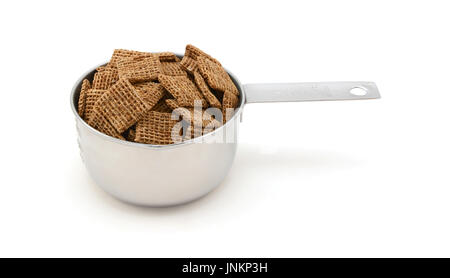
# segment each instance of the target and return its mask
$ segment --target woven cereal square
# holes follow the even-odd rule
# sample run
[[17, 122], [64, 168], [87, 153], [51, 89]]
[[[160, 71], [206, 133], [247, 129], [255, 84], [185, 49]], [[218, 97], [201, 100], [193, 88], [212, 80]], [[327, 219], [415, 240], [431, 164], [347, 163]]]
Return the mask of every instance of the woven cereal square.
[[90, 89], [86, 91], [85, 101], [85, 105], [83, 119], [88, 122], [94, 110], [94, 106], [97, 101], [106, 91], [107, 90]]
[[172, 111], [172, 109], [167, 105], [166, 100], [170, 98], [169, 97], [168, 94], [165, 94], [151, 110], [152, 111], [162, 112], [171, 113]]
[[225, 91], [223, 98], [222, 104], [223, 122], [226, 122], [226, 120], [230, 119], [233, 114], [234, 114], [234, 110], [238, 105], [239, 101], [239, 97], [237, 96], [233, 93], [229, 91]]
[[125, 140], [125, 139], [112, 125], [104, 116], [96, 111], [93, 111], [93, 112], [89, 120], [88, 119], [88, 124], [99, 131], [106, 134], [107, 135], [120, 139]]
[[136, 51], [132, 50], [119, 49], [115, 49], [109, 63], [108, 63], [107, 67], [117, 68], [117, 62], [120, 60], [128, 59], [141, 56], [150, 56], [154, 55], [152, 53]]
[[161, 72], [161, 64], [157, 55], [149, 55], [141, 56], [125, 59], [119, 59], [117, 63], [118, 72], [119, 78], [123, 79], [127, 79], [131, 82], [154, 81], [158, 79], [158, 76]]
[[201, 101], [203, 107], [207, 107], [207, 103], [200, 92], [197, 88], [195, 84], [186, 76], [172, 76], [160, 74], [158, 78], [159, 81], [170, 94], [176, 99], [180, 106], [189, 107], [193, 107], [196, 100]]
[[150, 108], [151, 109], [158, 103], [161, 98], [166, 95], [166, 91], [162, 85], [160, 83], [150, 82], [146, 81], [148, 82], [142, 82], [134, 84], [133, 85], [136, 89], [139, 95], [143, 100]]
[[127, 129], [141, 119], [146, 112], [151, 108], [139, 95], [137, 91], [129, 81], [125, 79], [121, 79], [102, 95], [95, 104], [94, 109], [106, 118], [119, 133], [123, 133]]
[[193, 45], [188, 44], [185, 49], [185, 53], [182, 60], [181, 61], [181, 66], [189, 72], [192, 73], [196, 70], [198, 66], [197, 61], [198, 57], [203, 57], [208, 59], [220, 65], [220, 62]]
[[177, 121], [171, 119], [171, 113], [164, 113], [153, 111], [149, 111], [136, 125], [135, 143], [136, 142], [157, 145], [164, 145], [173, 143], [172, 134], [174, 126], [177, 124]]
[[114, 83], [118, 81], [119, 77], [117, 69], [103, 66], [105, 67], [100, 67], [98, 68], [96, 73], [95, 73], [93, 81], [92, 86], [93, 89], [106, 90], [110, 88]]
[[84, 79], [82, 83], [78, 101], [78, 112], [79, 116], [83, 118], [84, 117], [86, 100], [87, 92], [91, 87], [91, 85], [88, 79]]
[[170, 52], [161, 52], [156, 54], [161, 62], [180, 62], [180, 60], [174, 53]]
[[186, 71], [182, 68], [180, 62], [176, 61], [161, 61], [161, 70], [162, 74], [168, 75], [171, 76], [187, 76], [187, 75]]
[[198, 71], [194, 71], [194, 81], [206, 100], [207, 100], [211, 107], [219, 108], [223, 107], [222, 106], [220, 102], [217, 98], [211, 91], [205, 81], [201, 75]]
[[223, 92], [228, 91], [236, 95], [239, 95], [239, 92], [235, 85], [228, 74], [225, 70], [221, 65], [216, 63], [205, 57], [200, 56], [197, 58], [198, 68], [200, 73], [207, 83], [212, 89], [217, 90]]

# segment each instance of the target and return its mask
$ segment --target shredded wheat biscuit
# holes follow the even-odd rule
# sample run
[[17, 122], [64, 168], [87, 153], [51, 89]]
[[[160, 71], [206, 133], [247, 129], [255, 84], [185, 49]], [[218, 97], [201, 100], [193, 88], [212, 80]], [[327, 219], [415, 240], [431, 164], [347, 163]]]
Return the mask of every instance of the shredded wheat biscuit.
[[198, 68], [199, 72], [211, 88], [223, 92], [228, 91], [236, 95], [239, 95], [239, 92], [228, 74], [223, 67], [219, 64], [215, 63], [209, 59], [200, 56], [197, 58]]
[[163, 96], [158, 102], [151, 110], [152, 111], [162, 112], [171, 113], [172, 111], [172, 109], [167, 105], [166, 100], [170, 98], [169, 97], [167, 94]]
[[162, 85], [158, 83], [150, 82], [141, 82], [143, 83], [133, 84], [136, 89], [140, 97], [144, 100], [150, 108], [150, 109], [154, 107], [158, 102], [166, 93], [166, 91]]
[[193, 107], [196, 99], [197, 100], [201, 101], [203, 107], [207, 107], [207, 104], [202, 95], [193, 82], [186, 76], [170, 76], [161, 74], [158, 78], [159, 81], [170, 94], [175, 97], [179, 105], [186, 107]]
[[84, 116], [86, 100], [87, 91], [91, 88], [91, 84], [90, 84], [89, 80], [85, 79], [82, 82], [82, 84], [78, 101], [78, 114], [83, 118]]
[[198, 71], [194, 71], [194, 81], [206, 100], [207, 100], [211, 107], [221, 108], [222, 105], [215, 95], [211, 92], [203, 78]]
[[[222, 120], [211, 115], [221, 116], [218, 111], [222, 111], [224, 116], [230, 108], [236, 108], [239, 101], [239, 92], [230, 77], [218, 61], [201, 50], [191, 45], [187, 45], [185, 55], [181, 60], [173, 52], [150, 53], [120, 49], [115, 50], [108, 64], [98, 67], [91, 84], [87, 80], [83, 80], [78, 103], [78, 111], [81, 117], [90, 125], [101, 132], [119, 139], [151, 144], [172, 144], [176, 138], [172, 137], [173, 127], [179, 122], [171, 119], [172, 112], [182, 117], [180, 124], [185, 133], [183, 139], [191, 138], [211, 131], [222, 125]], [[196, 100], [201, 100], [203, 110], [199, 111], [193, 109]], [[210, 106], [215, 110], [204, 110]]]
[[178, 108], [181, 107], [177, 101], [175, 100], [177, 99], [166, 99], [165, 101], [168, 107], [173, 110]]
[[137, 142], [149, 144], [160, 145], [173, 144], [172, 135], [172, 131], [177, 121], [171, 119], [171, 113], [164, 113], [153, 111], [149, 111], [136, 125], [136, 132], [135, 141]]
[[100, 66], [96, 68], [96, 70], [97, 72], [102, 71], [106, 69], [110, 69], [109, 65], [108, 67], [109, 63], [105, 64], [107, 65]]
[[88, 124], [99, 131], [113, 137], [123, 140], [125, 140], [125, 139], [111, 124], [103, 115], [94, 110], [89, 120], [88, 119]]
[[106, 93], [101, 96], [94, 106], [94, 110], [96, 110], [108, 120], [115, 128], [119, 133], [123, 132], [142, 118], [145, 113], [151, 108], [139, 95], [137, 91], [128, 80], [121, 79], [109, 89]]
[[174, 53], [170, 52], [161, 52], [156, 54], [161, 62], [179, 62], [180, 60]]
[[225, 122], [229, 119], [230, 119], [233, 113], [235, 108], [237, 107], [239, 100], [238, 96], [235, 95], [235, 94], [228, 91], [225, 91], [223, 98], [222, 106], [223, 122]]
[[104, 90], [106, 90], [110, 88], [114, 83], [118, 81], [119, 77], [117, 69], [113, 68], [104, 67], [100, 67], [98, 71], [95, 73], [93, 81], [92, 86], [93, 89]]
[[180, 62], [174, 61], [161, 61], [161, 70], [162, 74], [172, 76], [187, 76], [187, 75], [186, 71], [182, 68]]
[[192, 73], [196, 70], [198, 66], [197, 61], [198, 57], [203, 57], [210, 60], [215, 63], [219, 64], [220, 66], [220, 62], [193, 45], [188, 44], [185, 50], [185, 54], [182, 60], [181, 61], [181, 66], [187, 70], [188, 72]]
[[150, 81], [154, 81], [158, 79], [158, 76], [161, 72], [161, 63], [156, 55], [147, 55], [143, 56], [139, 56], [131, 58], [125, 59], [118, 59], [117, 64], [119, 78], [127, 79], [131, 82]]
[[105, 90], [90, 89], [86, 91], [85, 104], [84, 114], [84, 118], [87, 122], [90, 119], [91, 115], [93, 112], [94, 106], [96, 102], [100, 97], [102, 95], [107, 91]]
[[107, 67], [114, 68], [118, 67], [117, 66], [117, 63], [119, 60], [128, 59], [136, 57], [149, 55], [149, 56], [153, 55], [153, 54], [146, 52], [135, 51], [131, 50], [119, 49], [115, 49], [109, 63], [108, 63]]
[[[220, 121], [216, 120], [213, 116], [206, 111], [200, 113], [192, 111], [192, 108], [189, 109], [190, 117], [190, 121], [188, 125], [187, 129], [184, 140], [185, 139], [195, 138], [203, 135], [213, 131], [222, 125]], [[183, 112], [184, 116], [182, 121], [186, 121], [186, 112]], [[180, 110], [185, 109], [187, 108], [181, 108]]]
[[222, 105], [224, 109], [231, 108], [236, 108], [238, 104], [239, 98], [234, 94], [228, 91], [225, 91], [223, 99], [223, 101]]
[[191, 124], [197, 126], [205, 127], [212, 122], [217, 122], [220, 127], [220, 122], [216, 120], [214, 114], [210, 113], [205, 109], [200, 110], [196, 110], [193, 108], [187, 108], [179, 106], [176, 100], [172, 99], [167, 99], [166, 102], [169, 107], [173, 110], [172, 113], [181, 117], [184, 121], [188, 121]]

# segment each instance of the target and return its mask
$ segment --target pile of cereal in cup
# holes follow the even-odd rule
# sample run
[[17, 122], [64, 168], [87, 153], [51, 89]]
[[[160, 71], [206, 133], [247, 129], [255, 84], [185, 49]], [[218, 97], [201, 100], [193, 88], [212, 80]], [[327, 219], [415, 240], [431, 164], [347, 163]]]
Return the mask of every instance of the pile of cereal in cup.
[[78, 102], [78, 113], [90, 126], [107, 135], [123, 140], [147, 144], [160, 145], [165, 145], [187, 140], [197, 137], [212, 131], [219, 127], [230, 118], [239, 101], [239, 91], [219, 61], [192, 45], [187, 45], [184, 56], [181, 60], [172, 52], [151, 53], [119, 49], [115, 50], [109, 62], [97, 69], [92, 82], [87, 79], [83, 80]]

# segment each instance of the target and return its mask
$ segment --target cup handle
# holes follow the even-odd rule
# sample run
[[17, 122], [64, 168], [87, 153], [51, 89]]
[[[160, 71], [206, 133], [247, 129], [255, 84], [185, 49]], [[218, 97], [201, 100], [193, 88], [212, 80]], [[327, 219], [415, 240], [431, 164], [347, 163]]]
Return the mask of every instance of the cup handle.
[[375, 82], [353, 82], [316, 82], [294, 83], [280, 83], [258, 84], [244, 84], [244, 89], [247, 103], [280, 102], [318, 101], [351, 100], [376, 99], [381, 97]]

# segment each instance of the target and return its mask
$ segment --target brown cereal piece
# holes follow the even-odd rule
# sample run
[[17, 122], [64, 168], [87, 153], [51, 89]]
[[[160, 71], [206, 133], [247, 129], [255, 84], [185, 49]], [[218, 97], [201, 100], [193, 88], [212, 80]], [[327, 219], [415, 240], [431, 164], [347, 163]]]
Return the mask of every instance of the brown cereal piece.
[[228, 91], [225, 91], [223, 98], [222, 107], [223, 118], [223, 122], [226, 122], [232, 115], [230, 109], [235, 109], [237, 106], [239, 101], [239, 97], [235, 95], [235, 94]]
[[121, 49], [115, 49], [109, 63], [108, 63], [107, 67], [115, 68], [117, 67], [117, 63], [119, 60], [128, 59], [141, 56], [153, 55], [150, 53], [137, 51]]
[[[172, 113], [177, 116], [181, 118], [178, 119], [181, 120], [191, 125], [195, 119], [197, 119], [196, 123], [197, 123], [196, 127], [201, 126], [201, 122], [200, 124], [201, 118], [194, 118], [195, 115], [199, 116], [197, 115], [199, 114], [194, 114], [194, 108], [189, 108], [181, 107], [175, 99], [167, 99], [166, 102], [168, 106], [172, 109]], [[186, 133], [190, 135], [190, 132]], [[201, 113], [199, 117], [201, 117]]]
[[181, 61], [181, 66], [187, 70], [188, 71], [192, 73], [197, 69], [197, 61], [198, 57], [203, 57], [210, 60], [215, 63], [219, 64], [220, 66], [220, 62], [193, 45], [188, 44], [186, 47], [185, 51], [185, 55]]
[[93, 112], [95, 103], [106, 91], [106, 90], [89, 89], [86, 93], [85, 102], [84, 114], [83, 119], [88, 122]]
[[172, 130], [177, 121], [171, 119], [171, 113], [164, 113], [153, 111], [149, 111], [136, 125], [136, 132], [135, 141], [141, 143], [160, 145], [171, 144], [173, 143], [172, 136]]
[[103, 67], [99, 67], [97, 72], [95, 73], [93, 81], [92, 86], [93, 89], [104, 90], [106, 90], [110, 88], [114, 83], [118, 81], [119, 77], [117, 69], [113, 68]]
[[153, 111], [162, 112], [171, 113], [172, 111], [172, 109], [167, 105], [166, 101], [168, 98], [167, 94], [161, 98], [158, 102], [151, 110]]
[[145, 113], [151, 108], [139, 95], [137, 91], [128, 80], [122, 79], [115, 84], [104, 94], [103, 94], [95, 104], [94, 109], [106, 118], [115, 128], [120, 133], [122, 133], [142, 118]]
[[190, 123], [191, 124], [195, 123], [196, 125], [194, 126], [200, 126], [205, 127], [209, 124], [214, 121], [216, 123], [213, 125], [217, 127], [220, 126], [220, 122], [216, 120], [213, 116], [204, 109], [202, 109], [201, 113], [196, 113], [194, 112], [194, 108], [185, 108], [180, 106], [178, 102], [174, 99], [167, 99], [165, 100], [168, 106], [172, 109], [174, 113], [180, 116], [184, 120], [189, 119]]
[[162, 52], [156, 54], [159, 58], [161, 65], [161, 70], [162, 74], [174, 76], [181, 75], [187, 75], [187, 74], [180, 64], [180, 60], [174, 53], [170, 52]]
[[[198, 137], [213, 131], [221, 126], [221, 123], [217, 120], [210, 114], [206, 111], [204, 111], [200, 114], [197, 112], [195, 115], [191, 108], [189, 112], [191, 115], [190, 121], [188, 124], [184, 140], [187, 139]], [[182, 119], [186, 122], [185, 118]], [[174, 110], [178, 112], [180, 110]], [[182, 113], [187, 113], [186, 111]]]
[[198, 118], [198, 115], [193, 112], [194, 111], [191, 112], [194, 117], [193, 116], [194, 122], [197, 124], [194, 126], [199, 126], [201, 122], [201, 125], [203, 128], [208, 126], [213, 126], [216, 128], [220, 127], [221, 125], [221, 123], [213, 116], [214, 115], [207, 112], [209, 111], [203, 110], [202, 113], [201, 118]]
[[[210, 132], [220, 127], [222, 124], [221, 120], [216, 119], [215, 116], [207, 111], [205, 111], [202, 120], [203, 134], [205, 134]], [[205, 116], [208, 115], [208, 117]]]
[[158, 79], [158, 76], [161, 72], [161, 64], [158, 58], [158, 56], [153, 54], [154, 55], [149, 55], [139, 56], [131, 58], [125, 59], [119, 59], [117, 62], [117, 66], [119, 78], [127, 79], [131, 82], [150, 81], [154, 81]]
[[187, 75], [186, 71], [182, 68], [180, 62], [174, 61], [161, 61], [161, 70], [162, 74], [163, 74], [171, 76], [187, 76]]
[[166, 99], [165, 101], [168, 107], [173, 110], [178, 108], [181, 107], [178, 102], [174, 99]]
[[200, 56], [197, 58], [198, 68], [200, 73], [207, 83], [212, 89], [224, 92], [228, 91], [236, 95], [239, 95], [239, 92], [235, 85], [228, 74], [222, 66], [204, 57]]
[[206, 100], [207, 100], [211, 107], [219, 108], [223, 107], [222, 106], [220, 102], [215, 95], [211, 92], [203, 78], [198, 71], [194, 71], [194, 81]]
[[238, 104], [239, 100], [239, 97], [232, 93], [228, 91], [225, 91], [223, 99], [222, 105], [224, 109], [231, 108], [236, 108]]
[[120, 139], [125, 140], [125, 139], [111, 124], [104, 116], [96, 111], [93, 111], [92, 115], [88, 121], [88, 124], [99, 131], [107, 135]]
[[190, 44], [189, 43], [186, 47], [185, 51], [185, 55], [191, 57], [196, 60], [199, 57], [203, 57], [208, 59], [220, 65], [220, 62], [216, 59], [211, 56], [198, 48]]
[[91, 85], [88, 79], [84, 79], [82, 83], [78, 101], [78, 114], [83, 118], [85, 110], [85, 108], [87, 92], [91, 87]]
[[195, 60], [191, 57], [185, 55], [182, 59], [180, 63], [181, 66], [187, 71], [191, 73], [197, 70], [197, 64], [196, 60]]
[[136, 89], [139, 95], [147, 104], [150, 108], [153, 108], [166, 93], [166, 91], [162, 85], [158, 83], [150, 82], [142, 82], [133, 85]]
[[[191, 139], [194, 134], [194, 131], [200, 129], [198, 128], [203, 126], [201, 122], [202, 118], [202, 113], [198, 114], [194, 114], [194, 108], [187, 108], [181, 107], [175, 99], [166, 99], [166, 103], [172, 110], [172, 114], [176, 115], [180, 118], [179, 119], [188, 124], [188, 128], [185, 135], [189, 135]], [[194, 126], [196, 129], [191, 128], [195, 120], [195, 124]], [[200, 130], [201, 134], [202, 130]], [[199, 118], [196, 117], [201, 117]]]
[[179, 106], [176, 100], [170, 99], [169, 99], [165, 101], [168, 105], [173, 111], [172, 112], [176, 114], [174, 115], [179, 115], [185, 121], [189, 121], [190, 123], [191, 124], [196, 123], [196, 126], [200, 126], [204, 127], [208, 125], [210, 122], [215, 121], [220, 125], [219, 121], [215, 120], [215, 117], [213, 117], [213, 114], [207, 112], [207, 110], [203, 109], [201, 111], [197, 111], [192, 108], [187, 108]]
[[108, 67], [108, 62], [106, 65], [100, 66], [96, 68], [96, 70], [97, 72], [102, 71], [106, 69], [110, 69], [109, 65]]
[[170, 76], [161, 74], [158, 79], [165, 89], [176, 99], [180, 106], [189, 107], [193, 107], [196, 100], [200, 100], [203, 107], [207, 107], [207, 103], [193, 82], [186, 76]]
[[138, 91], [145, 91], [150, 85], [151, 87], [153, 83], [157, 84], [155, 82], [151, 81], [143, 81], [141, 82], [133, 83], [133, 87]]
[[163, 62], [179, 62], [180, 60], [174, 53], [170, 52], [160, 52], [162, 53], [157, 53], [158, 56], [160, 61]]

